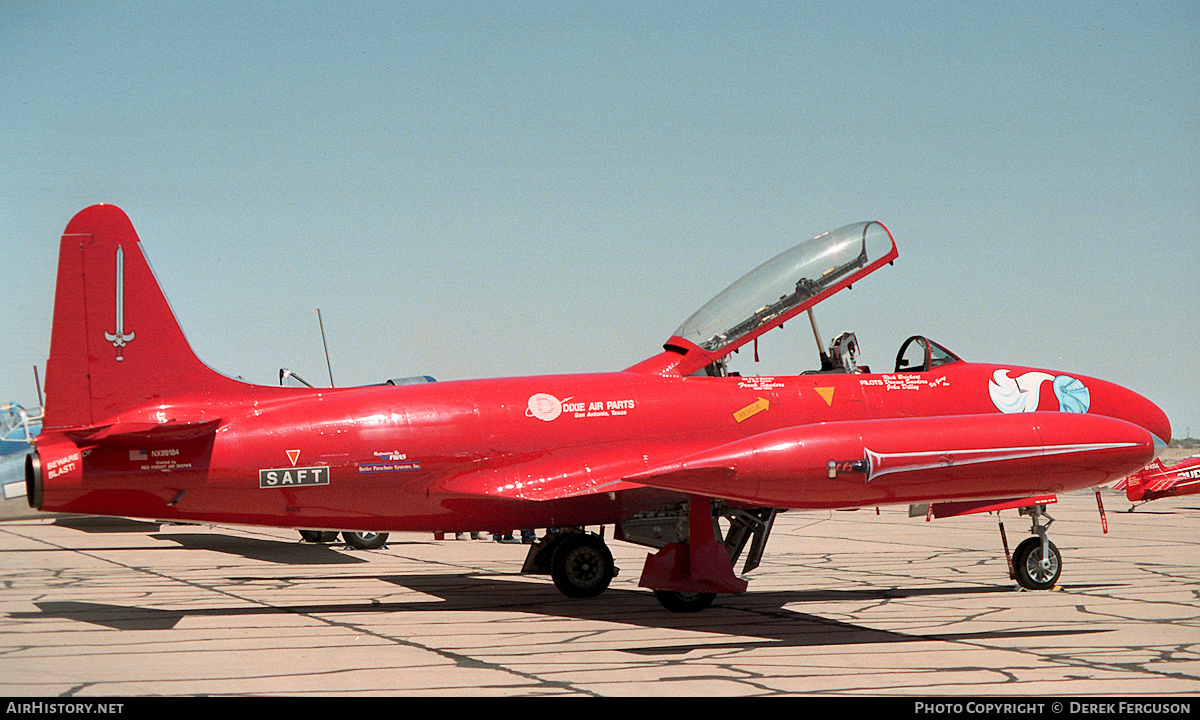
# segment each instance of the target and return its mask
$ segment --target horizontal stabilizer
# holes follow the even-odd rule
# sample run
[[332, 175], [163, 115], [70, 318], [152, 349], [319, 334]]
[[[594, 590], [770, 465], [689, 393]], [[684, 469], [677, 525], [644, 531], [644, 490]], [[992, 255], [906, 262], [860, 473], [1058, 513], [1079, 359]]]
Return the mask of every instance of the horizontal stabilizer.
[[1157, 478], [1157, 479], [1147, 482], [1144, 489], [1150, 492], [1162, 492], [1170, 489], [1176, 486], [1179, 482], [1178, 478]]
[[184, 442], [197, 439], [214, 433], [221, 424], [221, 418], [189, 422], [143, 423], [118, 423], [67, 431], [65, 435], [80, 444], [104, 441], [119, 442], [129, 442], [141, 440], [152, 441], [175, 441]]

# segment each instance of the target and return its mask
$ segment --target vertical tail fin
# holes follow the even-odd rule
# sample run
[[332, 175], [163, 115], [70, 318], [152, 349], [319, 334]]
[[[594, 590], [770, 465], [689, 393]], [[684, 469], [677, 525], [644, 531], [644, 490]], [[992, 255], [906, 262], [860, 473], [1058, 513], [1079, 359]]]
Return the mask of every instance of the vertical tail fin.
[[1153, 462], [1144, 468], [1124, 479], [1124, 487], [1128, 500], [1132, 502], [1139, 502], [1145, 500], [1147, 491], [1151, 489], [1149, 485], [1153, 477], [1161, 477], [1166, 471], [1161, 459], [1156, 458]]
[[96, 205], [82, 210], [69, 223], [61, 240], [49, 360], [47, 364], [44, 426], [49, 429], [90, 426], [118, 420], [122, 412], [149, 404], [170, 404], [172, 398], [185, 393], [194, 397], [235, 382], [209, 369], [195, 355], [184, 336], [142, 252], [139, 239], [127, 215], [114, 205]]

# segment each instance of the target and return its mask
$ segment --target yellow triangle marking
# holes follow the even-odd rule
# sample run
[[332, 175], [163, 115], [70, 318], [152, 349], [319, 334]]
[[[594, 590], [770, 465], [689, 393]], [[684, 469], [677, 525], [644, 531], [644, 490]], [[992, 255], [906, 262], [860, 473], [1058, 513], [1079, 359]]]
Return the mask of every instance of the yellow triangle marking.
[[832, 406], [832, 401], [836, 387], [814, 387], [814, 389], [824, 400], [828, 406]]

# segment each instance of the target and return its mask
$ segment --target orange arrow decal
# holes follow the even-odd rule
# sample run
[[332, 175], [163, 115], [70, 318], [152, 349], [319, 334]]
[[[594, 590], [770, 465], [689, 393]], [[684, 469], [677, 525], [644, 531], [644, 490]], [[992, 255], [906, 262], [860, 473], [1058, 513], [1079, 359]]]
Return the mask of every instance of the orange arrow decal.
[[814, 387], [814, 389], [824, 400], [828, 406], [831, 406], [834, 393], [836, 387]]

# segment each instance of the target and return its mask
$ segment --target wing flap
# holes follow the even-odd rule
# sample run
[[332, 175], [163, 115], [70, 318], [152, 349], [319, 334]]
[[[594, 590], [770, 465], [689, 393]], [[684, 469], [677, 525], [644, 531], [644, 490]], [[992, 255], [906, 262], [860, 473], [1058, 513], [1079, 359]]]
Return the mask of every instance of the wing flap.
[[455, 479], [443, 484], [443, 490], [449, 494], [534, 501], [556, 500], [637, 489], [645, 486], [616, 478], [597, 478], [587, 479], [555, 477], [535, 478], [525, 481], [515, 481], [487, 473], [476, 473], [465, 477]]

